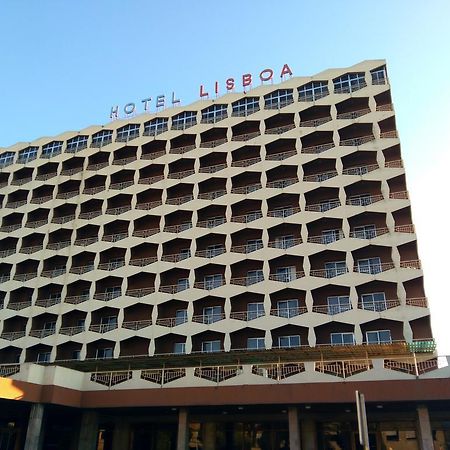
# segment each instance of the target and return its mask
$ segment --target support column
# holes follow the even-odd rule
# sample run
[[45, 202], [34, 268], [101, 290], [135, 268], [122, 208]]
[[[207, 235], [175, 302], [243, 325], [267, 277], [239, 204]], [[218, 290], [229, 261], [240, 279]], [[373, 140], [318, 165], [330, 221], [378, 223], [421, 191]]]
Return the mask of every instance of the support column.
[[177, 450], [186, 450], [187, 446], [188, 438], [188, 415], [187, 408], [180, 408], [178, 416], [178, 422], [177, 445]]
[[94, 411], [88, 411], [83, 412], [80, 429], [79, 441], [78, 442], [78, 450], [96, 450], [97, 446], [98, 432], [98, 413]]
[[130, 424], [125, 421], [119, 421], [114, 424], [113, 439], [112, 446], [112, 450], [129, 450], [130, 442]]
[[43, 440], [44, 428], [43, 424], [44, 414], [44, 405], [37, 403], [32, 405], [29, 417], [24, 450], [39, 450], [42, 448]]
[[289, 437], [289, 446], [290, 450], [301, 450], [300, 441], [299, 420], [298, 415], [298, 411], [297, 407], [288, 407], [288, 415]]
[[203, 426], [203, 450], [215, 450], [216, 446], [216, 424], [214, 423], [204, 423]]
[[302, 447], [303, 450], [317, 450], [318, 446], [317, 445], [317, 439], [316, 424], [314, 420], [306, 419], [301, 422]]
[[417, 405], [417, 424], [419, 444], [420, 450], [428, 450], [433, 449], [433, 440], [430, 420], [427, 406], [423, 405]]

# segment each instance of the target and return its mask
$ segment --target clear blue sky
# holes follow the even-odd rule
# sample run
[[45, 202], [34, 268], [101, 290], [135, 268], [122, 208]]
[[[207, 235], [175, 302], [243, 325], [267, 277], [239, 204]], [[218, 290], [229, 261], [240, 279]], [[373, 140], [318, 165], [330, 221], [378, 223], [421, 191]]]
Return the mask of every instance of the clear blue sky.
[[0, 79], [0, 149], [18, 142], [107, 122], [110, 107], [162, 93], [169, 95], [174, 89], [185, 104], [197, 99], [199, 84], [225, 80], [228, 76], [255, 73], [266, 67], [279, 68], [287, 62], [296, 75], [311, 75], [330, 67], [344, 67], [366, 59], [387, 58], [403, 152], [413, 204], [414, 217], [418, 227], [420, 251], [424, 260], [428, 295], [435, 308], [436, 330], [443, 335], [446, 352], [450, 354], [450, 333], [446, 334], [446, 304], [450, 299], [443, 282], [447, 274], [442, 269], [442, 277], [436, 277], [447, 262], [440, 255], [450, 252], [447, 233], [436, 233], [436, 224], [445, 229], [443, 206], [447, 204], [444, 165], [450, 166], [449, 110], [450, 36], [450, 0], [319, 1], [224, 1], [74, 0], [2, 0], [0, 35], [1, 62]]

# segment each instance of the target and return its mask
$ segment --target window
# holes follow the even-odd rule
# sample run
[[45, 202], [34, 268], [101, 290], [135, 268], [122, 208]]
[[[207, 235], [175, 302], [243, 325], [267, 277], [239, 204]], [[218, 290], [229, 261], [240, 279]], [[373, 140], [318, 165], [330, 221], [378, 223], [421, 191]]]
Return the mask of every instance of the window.
[[288, 266], [290, 267], [285, 267], [277, 268], [276, 271], [276, 277], [275, 277], [277, 281], [286, 282], [290, 282], [296, 279], [296, 267], [294, 266]]
[[176, 342], [178, 343], [174, 343], [173, 353], [176, 354], [185, 354], [186, 352], [186, 346], [185, 342]]
[[180, 309], [182, 310], [177, 310], [175, 314], [175, 325], [179, 325], [187, 322], [188, 318], [187, 313], [187, 309]]
[[334, 262], [329, 262], [325, 263], [325, 277], [327, 278], [331, 278], [347, 273], [347, 269], [346, 262], [344, 261], [338, 261]]
[[219, 287], [223, 285], [223, 278], [222, 274], [215, 274], [211, 275], [208, 275], [204, 277], [204, 281], [205, 289], [213, 289]]
[[359, 195], [350, 197], [349, 200], [349, 204], [353, 206], [366, 206], [371, 204], [372, 202], [372, 198], [370, 194], [361, 194]]
[[111, 299], [119, 297], [121, 294], [121, 287], [119, 286], [114, 286], [112, 287], [107, 287], [105, 290], [105, 299]]
[[222, 244], [217, 244], [215, 245], [211, 245], [207, 247], [206, 251], [206, 255], [209, 259], [210, 258], [223, 254], [225, 251], [225, 250]]
[[376, 331], [370, 331], [366, 332], [366, 338], [367, 344], [383, 344], [390, 343], [392, 342], [390, 330], [378, 330]]
[[44, 325], [43, 329], [47, 331], [49, 331], [54, 332], [56, 328], [56, 322], [54, 321], [50, 322], [45, 322]]
[[380, 292], [376, 293], [361, 294], [361, 308], [365, 310], [376, 311], [383, 311], [387, 309], [385, 294], [384, 292]]
[[177, 280], [177, 292], [179, 292], [185, 290], [189, 288], [189, 279], [187, 278], [182, 278]]
[[75, 137], [68, 140], [67, 143], [66, 151], [69, 152], [74, 153], [79, 151], [87, 147], [88, 136], [84, 135], [80, 135]]
[[222, 319], [223, 317], [222, 311], [222, 307], [220, 306], [214, 306], [210, 307], [207, 307], [203, 308], [203, 323], [208, 324], [210, 324], [218, 321]]
[[156, 118], [144, 124], [144, 135], [149, 136], [155, 136], [160, 134], [168, 130], [168, 119], [166, 118]]
[[191, 256], [191, 252], [189, 248], [185, 249], [181, 249], [179, 253], [179, 259], [182, 260], [189, 258]]
[[113, 358], [113, 348], [100, 348], [102, 349], [97, 349], [96, 352], [95, 358], [98, 359], [102, 359]]
[[277, 305], [278, 309], [278, 316], [288, 318], [293, 317], [298, 315], [298, 299], [288, 299], [286, 300], [278, 301]]
[[39, 352], [37, 356], [37, 363], [49, 363], [50, 361], [51, 353], [49, 352]]
[[81, 352], [80, 350], [76, 350], [72, 352], [72, 359], [75, 360], [80, 360], [81, 358]]
[[247, 285], [251, 285], [262, 281], [264, 280], [263, 271], [261, 270], [253, 270], [247, 272], [246, 283]]
[[76, 323], [77, 324], [76, 326], [83, 329], [84, 331], [85, 325], [85, 319], [78, 319]]
[[342, 232], [343, 231], [339, 229], [335, 229], [333, 230], [326, 230], [322, 231], [322, 243], [325, 244], [329, 244], [334, 242], [340, 239]]
[[386, 84], [386, 69], [383, 65], [383, 67], [378, 68], [371, 71], [372, 84], [375, 85]]
[[246, 253], [250, 253], [257, 250], [262, 248], [263, 247], [263, 243], [261, 239], [256, 239], [252, 240], [248, 240], [246, 244]]
[[100, 323], [100, 332], [106, 332], [117, 328], [117, 316], [108, 316], [106, 317], [102, 317]]
[[272, 215], [273, 217], [282, 218], [287, 217], [294, 214], [294, 208], [291, 206], [286, 206], [282, 207], [278, 207], [273, 210]]
[[265, 338], [263, 337], [253, 337], [247, 339], [247, 349], [252, 350], [266, 349], [265, 348]]
[[108, 144], [112, 141], [112, 131], [110, 130], [102, 130], [92, 136], [92, 140], [91, 147], [101, 147]]
[[293, 235], [288, 235], [276, 238], [275, 243], [275, 248], [284, 249], [290, 248], [291, 247], [295, 245], [295, 239]]
[[358, 90], [365, 87], [366, 85], [364, 72], [357, 73], [349, 73], [337, 78], [333, 80], [334, 86], [334, 93], [350, 93]]
[[375, 225], [365, 225], [363, 226], [358, 226], [354, 228], [353, 233], [353, 237], [361, 239], [372, 239], [376, 237], [377, 236], [376, 227]]
[[319, 207], [320, 212], [325, 212], [336, 207], [340, 206], [340, 204], [339, 200], [328, 200], [320, 202]]
[[126, 142], [135, 138], [139, 136], [139, 132], [140, 126], [139, 124], [129, 124], [123, 127], [122, 127], [117, 130], [117, 136], [116, 141], [121, 142]]
[[265, 104], [265, 109], [274, 109], [281, 108], [289, 104], [293, 103], [293, 89], [280, 89], [264, 96]]
[[331, 345], [353, 345], [355, 344], [354, 333], [352, 332], [345, 332], [343, 333], [331, 333], [330, 335], [331, 341]]
[[299, 335], [292, 335], [288, 336], [280, 336], [278, 339], [278, 346], [281, 348], [285, 348], [300, 347], [301, 344], [301, 340]]
[[351, 305], [350, 300], [348, 296], [331, 296], [327, 298], [328, 310], [328, 315], [332, 315], [347, 311], [351, 309]]
[[232, 103], [232, 116], [247, 116], [252, 114], [260, 110], [259, 101], [259, 97], [248, 97]]
[[37, 158], [38, 148], [39, 147], [29, 147], [20, 151], [19, 150], [17, 162], [20, 163], [26, 163], [33, 160]]
[[382, 270], [381, 259], [378, 257], [372, 257], [374, 258], [361, 259], [357, 261], [358, 268], [358, 272], [362, 273], [371, 274], [377, 274], [381, 272]]
[[194, 111], [186, 111], [177, 115], [172, 118], [172, 129], [175, 130], [183, 130], [192, 126], [196, 125], [197, 121], [197, 113]]
[[227, 118], [227, 104], [215, 104], [206, 109], [202, 110], [202, 116], [201, 123], [215, 123], [224, 119]]
[[248, 303], [247, 308], [247, 318], [248, 320], [252, 320], [265, 315], [264, 307], [264, 303], [262, 302], [256, 302], [252, 303]]
[[221, 351], [221, 341], [219, 340], [214, 340], [212, 341], [203, 341], [201, 347], [201, 351], [204, 352], [217, 352]]
[[13, 152], [5, 152], [1, 154], [0, 155], [0, 167], [4, 167], [9, 165], [13, 163], [15, 153]]
[[40, 155], [44, 158], [50, 158], [61, 153], [62, 149], [62, 146], [63, 142], [61, 141], [54, 141], [52, 142], [47, 144], [42, 147], [42, 155]]
[[299, 101], [314, 101], [326, 96], [329, 95], [328, 86], [328, 81], [314, 81], [298, 88]]

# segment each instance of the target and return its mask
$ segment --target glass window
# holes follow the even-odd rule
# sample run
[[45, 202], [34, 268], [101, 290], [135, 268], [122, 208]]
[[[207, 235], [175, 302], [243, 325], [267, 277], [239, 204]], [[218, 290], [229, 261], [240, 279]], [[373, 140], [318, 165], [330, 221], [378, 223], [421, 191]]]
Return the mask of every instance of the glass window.
[[334, 86], [334, 93], [350, 93], [358, 90], [365, 87], [366, 85], [364, 72], [357, 73], [348, 73], [337, 78], [333, 80]]
[[112, 131], [110, 130], [103, 130], [101, 131], [96, 133], [92, 136], [92, 140], [91, 147], [100, 147], [109, 144], [112, 140]]
[[54, 141], [48, 144], [47, 144], [42, 147], [42, 155], [40, 155], [44, 158], [49, 158], [54, 156], [60, 154], [62, 150], [62, 146], [63, 142], [61, 141]]
[[288, 318], [293, 317], [298, 315], [298, 299], [286, 299], [288, 300], [284, 300], [278, 301], [277, 305], [278, 309], [278, 316]]
[[203, 308], [203, 323], [209, 324], [212, 323], [216, 322], [222, 319], [223, 317], [222, 311], [222, 307], [220, 306], [214, 306], [210, 307], [207, 307]]
[[285, 348], [300, 347], [301, 344], [301, 340], [299, 335], [292, 335], [288, 336], [280, 336], [278, 339], [278, 346], [281, 348]]
[[247, 316], [248, 320], [252, 320], [265, 315], [264, 304], [263, 302], [255, 302], [253, 303], [248, 303], [247, 308]]
[[4, 167], [13, 163], [15, 154], [14, 152], [5, 152], [1, 154], [0, 155], [0, 167]]
[[265, 338], [263, 337], [253, 337], [247, 339], [247, 349], [252, 350], [265, 349]]
[[160, 134], [168, 130], [168, 118], [156, 118], [144, 124], [144, 135], [149, 136], [155, 136]]
[[222, 244], [217, 244], [215, 245], [211, 245], [207, 247], [206, 251], [206, 255], [209, 259], [210, 258], [223, 254], [225, 251], [225, 249]]
[[385, 294], [384, 292], [379, 292], [377, 293], [370, 293], [361, 295], [361, 305], [362, 309], [366, 310], [375, 311], [383, 311], [387, 309]]
[[174, 347], [173, 352], [175, 354], [185, 354], [186, 352], [186, 346], [185, 342], [176, 342], [178, 343], [174, 343]]
[[192, 126], [196, 125], [197, 121], [197, 113], [194, 111], [186, 111], [177, 115], [172, 118], [172, 129], [177, 130], [183, 130]]
[[314, 81], [298, 88], [299, 101], [314, 101], [326, 96], [329, 95], [328, 86], [328, 81]]
[[325, 244], [329, 244], [334, 242], [340, 239], [342, 231], [343, 230], [337, 229], [333, 229], [335, 230], [326, 230], [322, 231], [322, 243]]
[[338, 276], [347, 273], [347, 269], [346, 262], [344, 261], [337, 261], [335, 262], [329, 262], [325, 263], [325, 276], [326, 278], [330, 278]]
[[349, 296], [331, 296], [327, 298], [328, 310], [328, 315], [332, 315], [347, 311], [351, 309], [351, 305], [350, 301]]
[[32, 146], [34, 147], [29, 147], [18, 152], [18, 158], [17, 162], [20, 163], [26, 163], [33, 160], [37, 158], [38, 148], [40, 147]]
[[56, 322], [54, 321], [50, 322], [45, 322], [44, 325], [43, 329], [49, 331], [55, 331], [56, 327]]
[[189, 279], [187, 278], [182, 278], [177, 280], [177, 292], [185, 290], [189, 288]]
[[211, 341], [203, 341], [201, 346], [202, 352], [217, 352], [221, 351], [221, 341], [219, 340], [215, 340]]
[[372, 202], [372, 198], [370, 194], [361, 194], [359, 195], [350, 197], [349, 200], [349, 204], [353, 206], [366, 206], [371, 204]]
[[116, 141], [123, 142], [125, 142], [135, 138], [139, 136], [139, 132], [140, 126], [139, 124], [129, 124], [123, 127], [122, 127], [117, 130], [117, 136]]
[[247, 97], [233, 103], [232, 104], [232, 116], [247, 116], [252, 114], [260, 110], [259, 103], [259, 97]]
[[275, 248], [284, 249], [290, 248], [291, 247], [295, 245], [295, 239], [293, 235], [288, 235], [276, 238], [275, 243]]
[[289, 282], [295, 280], [296, 278], [296, 267], [294, 266], [290, 266], [288, 267], [281, 267], [276, 269], [276, 277], [277, 281], [285, 282]]
[[74, 350], [72, 353], [72, 359], [75, 360], [80, 360], [81, 358], [81, 351], [79, 350]]
[[223, 278], [222, 274], [215, 274], [211, 275], [208, 275], [204, 277], [204, 281], [205, 289], [213, 289], [219, 287], [223, 285]]
[[202, 110], [202, 120], [201, 118], [202, 123], [215, 123], [224, 119], [227, 118], [227, 104], [216, 104]]
[[246, 244], [246, 253], [250, 253], [257, 250], [262, 248], [263, 247], [263, 243], [261, 239], [256, 239], [252, 240], [248, 240]]
[[121, 287], [119, 286], [115, 286], [111, 287], [107, 287], [105, 290], [106, 298], [108, 299], [112, 299], [120, 296], [121, 294]]
[[113, 329], [117, 328], [117, 316], [105, 316], [107, 317], [102, 317], [100, 323], [100, 331], [102, 332], [106, 332]]
[[325, 212], [338, 206], [340, 206], [340, 204], [339, 200], [328, 200], [320, 202], [319, 207], [320, 212]]
[[357, 261], [358, 268], [358, 272], [362, 273], [371, 274], [377, 274], [381, 272], [382, 270], [381, 259], [378, 257], [372, 257], [374, 258], [361, 259]]
[[187, 309], [176, 310], [175, 323], [175, 325], [179, 325], [187, 322], [188, 320]]
[[39, 352], [37, 356], [37, 362], [40, 363], [46, 363], [50, 362], [50, 358], [51, 354], [50, 352]]
[[263, 271], [261, 270], [253, 270], [247, 272], [247, 285], [251, 285], [259, 282], [264, 280]]
[[331, 345], [353, 345], [355, 344], [354, 333], [352, 332], [346, 332], [344, 333], [331, 333], [330, 335], [331, 341]]
[[378, 330], [376, 331], [370, 331], [366, 332], [366, 340], [368, 344], [379, 344], [390, 343], [392, 342], [390, 330]]
[[282, 207], [278, 207], [273, 210], [272, 215], [273, 217], [282, 218], [287, 217], [294, 214], [294, 208], [291, 206], [286, 206]]
[[371, 71], [372, 84], [375, 85], [386, 84], [386, 77], [387, 79], [386, 73], [386, 69], [383, 65], [383, 67], [378, 68]]
[[96, 359], [102, 359], [113, 358], [113, 349], [111, 348], [102, 348], [96, 350]]
[[68, 152], [72, 152], [74, 153], [83, 149], [87, 147], [88, 136], [84, 135], [80, 135], [75, 137], [68, 140], [67, 143], [66, 151]]
[[191, 252], [189, 248], [185, 249], [181, 249], [179, 253], [179, 259], [182, 260], [189, 258], [191, 256]]
[[376, 226], [374, 225], [365, 225], [363, 226], [359, 226], [355, 227], [353, 231], [353, 235], [355, 238], [364, 239], [372, 239], [376, 237], [377, 235], [376, 230]]
[[293, 89], [280, 89], [264, 96], [265, 104], [265, 109], [274, 109], [281, 108], [289, 104], [293, 103]]

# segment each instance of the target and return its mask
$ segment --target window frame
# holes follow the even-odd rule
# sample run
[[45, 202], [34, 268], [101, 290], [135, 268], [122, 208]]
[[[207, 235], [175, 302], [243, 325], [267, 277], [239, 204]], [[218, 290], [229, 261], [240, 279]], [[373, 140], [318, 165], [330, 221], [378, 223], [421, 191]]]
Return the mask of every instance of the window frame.
[[[354, 345], [356, 344], [354, 332], [333, 332], [335, 333], [330, 333], [330, 341], [331, 345]], [[341, 338], [341, 342], [333, 342], [333, 337], [337, 337], [340, 336]], [[345, 341], [345, 337], [349, 337], [350, 335], [352, 339], [352, 343], [344, 342]]]

